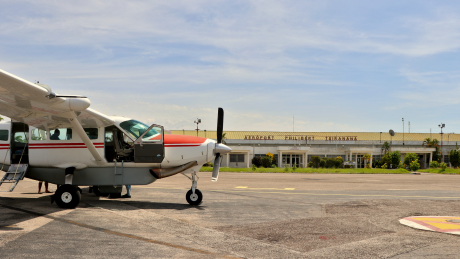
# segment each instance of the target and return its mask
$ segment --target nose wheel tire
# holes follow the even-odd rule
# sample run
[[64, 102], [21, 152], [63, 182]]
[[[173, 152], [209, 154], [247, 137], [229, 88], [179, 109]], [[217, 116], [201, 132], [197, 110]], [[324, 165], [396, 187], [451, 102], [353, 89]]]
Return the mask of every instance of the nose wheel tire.
[[186, 195], [186, 199], [189, 204], [195, 206], [195, 205], [199, 205], [202, 201], [203, 196], [200, 190], [196, 189], [195, 190], [195, 194], [192, 193], [194, 192], [190, 189], [187, 193]]
[[61, 185], [56, 191], [54, 195], [54, 198], [57, 205], [62, 208], [75, 208], [79, 203], [81, 199], [81, 194], [77, 186], [67, 185]]

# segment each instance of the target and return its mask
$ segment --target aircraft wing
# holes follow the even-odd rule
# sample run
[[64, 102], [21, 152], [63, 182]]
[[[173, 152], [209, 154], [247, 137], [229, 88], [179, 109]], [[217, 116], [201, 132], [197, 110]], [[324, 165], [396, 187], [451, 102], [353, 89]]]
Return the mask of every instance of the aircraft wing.
[[16, 120], [37, 128], [43, 129], [52, 128], [60, 128], [71, 127], [68, 117], [64, 115], [70, 111], [74, 111], [80, 124], [85, 128], [107, 126], [114, 123], [108, 116], [88, 108], [91, 102], [86, 98], [76, 98], [58, 97], [50, 98], [46, 95], [54, 94], [49, 86], [41, 84], [34, 84], [0, 69], [0, 114], [4, 115]]

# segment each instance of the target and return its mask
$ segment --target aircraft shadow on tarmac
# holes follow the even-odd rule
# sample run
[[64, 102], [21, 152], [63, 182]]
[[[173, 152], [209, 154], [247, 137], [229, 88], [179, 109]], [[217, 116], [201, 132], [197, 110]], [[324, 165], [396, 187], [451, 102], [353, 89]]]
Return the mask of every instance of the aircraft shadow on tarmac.
[[[59, 208], [56, 204], [51, 204], [51, 194], [43, 194], [43, 196], [36, 198], [10, 198], [0, 197], [0, 226], [0, 231], [13, 231], [24, 230], [21, 228], [15, 226], [16, 224], [42, 216], [46, 217], [50, 214], [61, 211], [66, 209]], [[125, 210], [123, 211], [144, 209], [145, 210], [187, 210], [191, 209], [200, 210], [205, 210], [206, 206], [190, 206], [189, 204], [177, 203], [168, 203], [141, 201], [129, 201], [125, 199], [120, 199], [100, 200], [98, 196], [87, 192], [88, 190], [83, 189], [82, 201], [76, 209], [81, 208], [94, 208], [98, 207], [103, 209], [114, 210]]]
[[[200, 205], [196, 206], [192, 206], [186, 203], [168, 203], [152, 201], [137, 201], [124, 198], [108, 199], [98, 199], [101, 198], [89, 192], [89, 188], [82, 188], [83, 193], [82, 196], [82, 200], [80, 204], [77, 208], [82, 207], [100, 207], [104, 209], [115, 210], [135, 210], [139, 209], [152, 210], [187, 210], [192, 209], [201, 210], [205, 210], [206, 207]], [[125, 204], [130, 206], [120, 206], [120, 203]]]
[[[44, 195], [38, 198], [12, 198], [0, 197], [0, 231], [8, 231], [23, 230], [21, 228], [14, 226], [19, 223], [39, 217], [58, 212], [63, 210], [55, 205], [56, 204], [51, 205], [51, 195]], [[44, 207], [47, 212], [43, 212]]]

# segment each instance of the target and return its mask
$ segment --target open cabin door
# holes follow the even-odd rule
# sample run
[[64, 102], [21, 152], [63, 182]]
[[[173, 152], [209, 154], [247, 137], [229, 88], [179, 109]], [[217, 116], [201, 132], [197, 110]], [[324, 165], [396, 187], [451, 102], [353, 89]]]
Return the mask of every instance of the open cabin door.
[[165, 152], [164, 149], [164, 127], [159, 125], [153, 124], [134, 142], [134, 162], [139, 163], [160, 163], [163, 161]]

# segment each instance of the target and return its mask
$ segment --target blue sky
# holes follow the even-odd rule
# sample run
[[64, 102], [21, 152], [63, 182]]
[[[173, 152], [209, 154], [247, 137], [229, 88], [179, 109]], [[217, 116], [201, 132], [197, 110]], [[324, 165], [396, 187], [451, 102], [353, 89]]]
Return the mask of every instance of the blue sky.
[[63, 94], [81, 94], [89, 97], [93, 108], [111, 115], [121, 115], [152, 123], [162, 124], [168, 129], [193, 129], [196, 117], [203, 119], [200, 129], [215, 130], [218, 106], [226, 109], [224, 130], [292, 131], [292, 117], [295, 116], [295, 131], [402, 131], [402, 117], [411, 123], [411, 132], [439, 132], [438, 123], [446, 123], [445, 132], [460, 132], [459, 110], [460, 104], [459, 64], [460, 32], [460, 3], [456, 1], [240, 1], [197, 0], [193, 1], [93, 1], [83, 2], [2, 0], [0, 11], [0, 68], [30, 81], [38, 80], [51, 86], [55, 92]]

